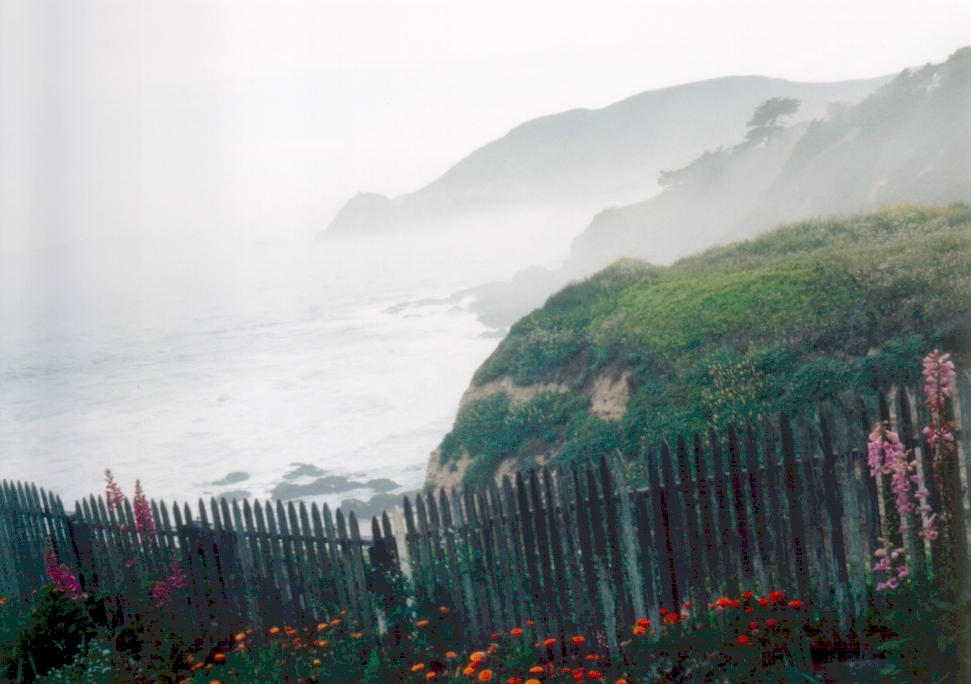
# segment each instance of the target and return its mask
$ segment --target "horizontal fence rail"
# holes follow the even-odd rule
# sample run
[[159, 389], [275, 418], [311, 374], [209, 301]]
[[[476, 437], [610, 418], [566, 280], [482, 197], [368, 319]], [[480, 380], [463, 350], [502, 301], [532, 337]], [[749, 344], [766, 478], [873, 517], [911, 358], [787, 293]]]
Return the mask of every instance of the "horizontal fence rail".
[[[401, 590], [425, 609], [441, 606], [453, 612], [471, 640], [481, 640], [518, 626], [539, 641], [551, 635], [584, 635], [614, 651], [635, 620], [647, 616], [657, 628], [662, 611], [703, 610], [720, 597], [777, 590], [802, 600], [846, 631], [860, 630], [874, 581], [872, 564], [881, 539], [900, 526], [888, 477], [871, 478], [866, 459], [867, 434], [882, 419], [897, 430], [925, 478], [933, 511], [949, 496], [964, 513], [954, 542], [961, 567], [968, 568], [969, 440], [960, 408], [971, 406], [969, 375], [960, 374], [952, 404], [959, 450], [948, 466], [954, 491], [940, 492], [920, 429], [929, 418], [918, 389], [902, 387], [868, 398], [846, 397], [756, 425], [646, 446], [636, 455], [607, 454], [595, 462], [563, 467], [542, 467], [494, 482], [482, 490], [442, 490], [404, 499], [403, 507], [373, 518], [365, 541], [354, 515], [302, 503], [199, 500], [195, 518], [188, 504], [150, 503], [156, 530], [139, 532], [129, 501], [111, 510], [100, 496], [84, 499], [69, 516], [58, 498], [33, 485], [3, 482], [0, 495], [0, 593], [30, 606], [36, 589], [48, 582], [44, 551], [47, 544], [81, 581], [83, 592], [111, 597], [112, 619], [123, 625], [147, 594], [144, 578], [185, 577], [170, 593], [189, 634], [203, 630], [226, 636], [250, 627], [258, 636], [271, 626], [308, 624], [345, 614], [366, 634], [378, 639]], [[918, 535], [924, 513], [914, 511], [904, 540], [910, 571], [918, 581], [942, 572], [942, 557]]]

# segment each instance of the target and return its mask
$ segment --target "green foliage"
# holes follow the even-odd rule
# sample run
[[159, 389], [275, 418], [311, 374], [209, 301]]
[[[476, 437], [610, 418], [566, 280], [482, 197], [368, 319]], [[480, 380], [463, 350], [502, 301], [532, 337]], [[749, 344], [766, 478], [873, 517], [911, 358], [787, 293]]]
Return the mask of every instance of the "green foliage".
[[520, 404], [513, 404], [505, 393], [500, 392], [470, 402], [460, 410], [452, 430], [442, 442], [441, 455], [443, 464], [456, 459], [465, 451], [474, 459], [463, 479], [467, 484], [480, 485], [489, 479], [504, 459], [524, 455], [532, 448], [549, 445], [560, 440], [573, 419], [584, 417], [584, 410], [589, 402], [585, 397], [554, 392], [543, 392]]
[[0, 670], [10, 682], [31, 682], [50, 671], [71, 663], [86, 641], [95, 635], [96, 627], [79, 602], [71, 599], [50, 584], [39, 592], [37, 605], [26, 618], [16, 636], [5, 644], [4, 652], [0, 657]]
[[76, 654], [73, 662], [60, 668], [53, 670], [46, 675], [37, 679], [38, 684], [121, 684], [126, 681], [130, 681], [127, 673], [120, 672], [118, 665], [119, 655], [112, 649], [111, 645], [100, 638], [96, 637], [87, 642], [84, 647]]
[[932, 585], [913, 583], [878, 595], [871, 605], [872, 610], [866, 629], [882, 638], [876, 650], [885, 658], [886, 663], [879, 672], [886, 684], [915, 684], [919, 683], [950, 684], [958, 681], [957, 625], [960, 612], [951, 592], [942, 592]]
[[[505, 395], [496, 395], [464, 407], [441, 447], [444, 461], [458, 458], [464, 448], [473, 459], [466, 482], [484, 482], [503, 459], [555, 453], [558, 460], [583, 460], [617, 448], [630, 455], [673, 436], [749, 422], [781, 410], [791, 410], [843, 392], [919, 380], [920, 358], [933, 348], [966, 351], [971, 312], [971, 205], [926, 208], [904, 205], [868, 214], [787, 225], [750, 241], [715, 248], [664, 267], [624, 259], [583, 282], [574, 283], [549, 298], [545, 306], [516, 323], [473, 380], [479, 385], [508, 375], [519, 386], [555, 382], [569, 391], [555, 398], [564, 411], [540, 410], [531, 421], [521, 422]], [[606, 421], [578, 410], [590, 391], [592, 377], [605, 370], [630, 372], [627, 412], [620, 421]]]

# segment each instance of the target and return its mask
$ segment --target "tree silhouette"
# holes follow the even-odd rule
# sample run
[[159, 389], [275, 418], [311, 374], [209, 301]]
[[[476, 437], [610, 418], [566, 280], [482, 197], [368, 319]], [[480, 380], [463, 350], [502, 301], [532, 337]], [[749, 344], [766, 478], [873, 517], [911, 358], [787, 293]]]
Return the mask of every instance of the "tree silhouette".
[[763, 142], [767, 145], [771, 143], [778, 132], [783, 129], [782, 122], [797, 111], [800, 105], [800, 100], [793, 98], [777, 98], [768, 99], [756, 108], [751, 119], [746, 124], [750, 129], [746, 136], [746, 141], [750, 144], [756, 145]]

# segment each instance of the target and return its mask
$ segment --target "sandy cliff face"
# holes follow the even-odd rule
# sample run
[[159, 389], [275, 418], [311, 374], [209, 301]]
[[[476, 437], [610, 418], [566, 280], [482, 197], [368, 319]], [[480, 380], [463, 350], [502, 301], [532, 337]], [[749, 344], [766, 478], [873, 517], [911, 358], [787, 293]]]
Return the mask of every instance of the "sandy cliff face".
[[[608, 421], [620, 420], [625, 413], [630, 392], [628, 382], [630, 372], [611, 369], [596, 375], [584, 385], [580, 392], [591, 398], [590, 413]], [[472, 385], [464, 392], [459, 405], [460, 409], [472, 401], [501, 393], [505, 394], [512, 404], [522, 404], [539, 394], [547, 392], [569, 392], [568, 385], [555, 383], [542, 383], [524, 386], [516, 385], [508, 375], [480, 386]], [[460, 485], [472, 460], [467, 452], [463, 452], [459, 460], [442, 465], [440, 449], [436, 448], [430, 455], [425, 482], [426, 488], [450, 488]], [[496, 472], [496, 480], [500, 482], [503, 476], [513, 476], [520, 468], [519, 460], [510, 458], [503, 461]], [[560, 446], [554, 443], [548, 451], [532, 455], [541, 466], [559, 453]]]

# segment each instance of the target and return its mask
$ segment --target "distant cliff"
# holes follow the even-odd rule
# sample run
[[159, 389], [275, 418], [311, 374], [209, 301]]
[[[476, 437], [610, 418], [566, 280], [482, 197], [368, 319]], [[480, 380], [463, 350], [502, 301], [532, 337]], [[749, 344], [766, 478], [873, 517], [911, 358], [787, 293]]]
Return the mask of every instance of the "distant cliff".
[[822, 116], [833, 101], [858, 102], [888, 80], [883, 78], [833, 83], [798, 83], [756, 76], [721, 78], [643, 93], [599, 110], [574, 110], [526, 122], [458, 162], [437, 180], [414, 193], [393, 199], [365, 192], [349, 200], [318, 238], [335, 237], [392, 230], [418, 230], [461, 224], [463, 219], [539, 210], [562, 218], [561, 234], [567, 239], [583, 229], [593, 214], [606, 207], [624, 205], [650, 197], [658, 191], [656, 180], [660, 170], [684, 165], [707, 148], [735, 143], [754, 107], [769, 97], [795, 97], [802, 101], [799, 117], [805, 120]]

